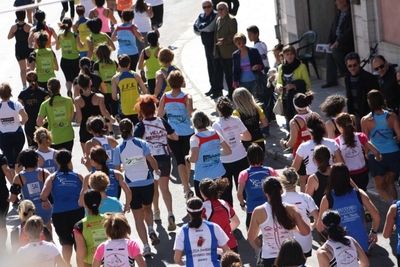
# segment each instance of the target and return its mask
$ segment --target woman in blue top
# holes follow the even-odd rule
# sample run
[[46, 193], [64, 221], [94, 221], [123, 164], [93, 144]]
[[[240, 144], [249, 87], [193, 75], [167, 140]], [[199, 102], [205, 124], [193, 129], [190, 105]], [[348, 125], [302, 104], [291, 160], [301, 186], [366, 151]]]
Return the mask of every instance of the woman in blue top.
[[113, 160], [116, 170], [121, 170], [121, 163], [125, 171], [125, 180], [129, 187], [132, 193], [132, 200], [130, 204], [135, 222], [136, 228], [139, 236], [144, 245], [143, 256], [151, 256], [151, 251], [146, 234], [145, 221], [148, 228], [148, 233], [153, 245], [158, 245], [160, 241], [153, 228], [153, 219], [152, 204], [154, 192], [154, 180], [146, 162], [147, 161], [159, 177], [161, 174], [157, 162], [150, 152], [150, 148], [147, 142], [133, 136], [133, 123], [128, 119], [122, 119], [119, 125], [121, 135], [123, 142], [114, 149], [114, 155]]
[[36, 151], [38, 155], [38, 166], [45, 169], [51, 173], [51, 174], [58, 170], [58, 166], [56, 162], [55, 161], [55, 155], [57, 151], [56, 149], [51, 148], [52, 141], [52, 137], [51, 133], [47, 129], [43, 127], [38, 127], [34, 134], [34, 138], [35, 142], [39, 145]]
[[58, 171], [50, 175], [46, 180], [40, 197], [43, 209], [50, 209], [50, 205], [47, 199], [51, 193], [54, 200], [52, 220], [56, 232], [59, 237], [59, 240], [62, 247], [62, 254], [65, 261], [70, 265], [72, 253], [72, 248], [74, 241], [72, 231], [75, 224], [84, 217], [84, 208], [80, 207], [78, 203], [80, 193], [82, 186], [83, 177], [72, 169], [72, 165], [71, 161], [72, 157], [72, 153], [64, 148], [56, 153], [55, 159], [58, 165]]
[[44, 185], [45, 180], [51, 174], [46, 170], [38, 167], [38, 155], [35, 150], [31, 149], [25, 149], [19, 154], [17, 162], [24, 168], [21, 172], [15, 176], [12, 185], [11, 190], [11, 194], [9, 200], [11, 202], [15, 202], [18, 198], [18, 194], [22, 193], [24, 199], [32, 201], [36, 207], [36, 215], [40, 216], [43, 220], [47, 228], [51, 230], [51, 209], [43, 209], [41, 204], [40, 195]]
[[190, 173], [190, 163], [185, 160], [185, 156], [189, 154], [190, 146], [190, 138], [194, 132], [191, 123], [190, 118], [193, 112], [193, 100], [191, 94], [183, 93], [181, 89], [185, 82], [184, 78], [181, 72], [176, 70], [171, 72], [168, 76], [167, 80], [172, 89], [173, 90], [163, 94], [160, 100], [158, 112], [158, 117], [163, 117], [165, 114], [169, 123], [175, 131], [179, 137], [177, 141], [169, 139], [168, 144], [175, 157], [177, 163], [179, 178], [181, 179], [186, 199], [188, 199], [194, 195], [190, 187], [189, 181]]
[[116, 30], [115, 30], [110, 38], [114, 41], [118, 41], [118, 48], [117, 55], [127, 54], [131, 60], [130, 70], [135, 71], [139, 58], [139, 53], [138, 48], [136, 44], [136, 40], [139, 40], [140, 42], [144, 42], [144, 38], [138, 29], [136, 25], [132, 24], [134, 17], [134, 12], [131, 8], [126, 10], [122, 11], [122, 17], [123, 23], [117, 26]]
[[397, 201], [397, 203], [395, 203], [390, 206], [386, 216], [385, 224], [383, 229], [383, 233], [382, 233], [384, 238], [388, 238], [391, 237], [394, 227], [395, 226], [397, 230], [397, 239], [398, 237], [396, 253], [397, 255], [397, 266], [400, 266], [400, 201]]
[[251, 48], [246, 46], [246, 36], [241, 33], [236, 33], [233, 38], [233, 40], [238, 49], [232, 54], [233, 66], [233, 88], [244, 87], [249, 90], [251, 94], [255, 96], [256, 90], [256, 77], [255, 72], [263, 70], [264, 68], [263, 62], [260, 54], [256, 48]]
[[382, 160], [378, 161], [374, 158], [374, 154], [370, 151], [368, 156], [369, 158], [369, 169], [373, 177], [376, 190], [383, 199], [392, 204], [397, 202], [398, 197], [396, 188], [394, 183], [400, 171], [400, 153], [399, 148], [394, 138], [396, 134], [396, 140], [400, 141], [400, 126], [397, 115], [389, 110], [387, 110], [385, 100], [381, 92], [377, 90], [371, 90], [367, 95], [367, 99], [371, 112], [361, 119], [361, 127], [366, 136], [369, 137], [370, 141], [379, 151], [382, 156]]
[[[194, 127], [196, 128], [197, 133], [190, 138], [190, 155], [186, 157], [187, 162], [195, 163], [194, 186], [196, 195], [202, 199], [199, 186], [202, 179], [209, 178], [213, 180], [221, 177], [225, 174], [225, 170], [221, 160], [221, 154], [225, 155], [229, 155], [232, 153], [231, 149], [222, 136], [219, 135], [216, 131], [206, 129], [210, 126], [211, 122], [207, 115], [201, 111], [196, 111], [192, 119]], [[221, 199], [225, 199], [221, 195]]]
[[[379, 212], [366, 193], [362, 189], [353, 188], [350, 177], [350, 173], [347, 167], [344, 163], [335, 163], [332, 167], [326, 190], [326, 194], [321, 200], [319, 217], [317, 221], [317, 230], [323, 232], [324, 228], [322, 220], [322, 215], [326, 210], [331, 209], [337, 210], [340, 214], [342, 218], [341, 225], [347, 229], [348, 235], [354, 238], [366, 253], [368, 251], [369, 243], [377, 243], [377, 232], [379, 228], [380, 218]], [[372, 226], [368, 236], [368, 234], [364, 220], [364, 208], [370, 213], [373, 219]]]

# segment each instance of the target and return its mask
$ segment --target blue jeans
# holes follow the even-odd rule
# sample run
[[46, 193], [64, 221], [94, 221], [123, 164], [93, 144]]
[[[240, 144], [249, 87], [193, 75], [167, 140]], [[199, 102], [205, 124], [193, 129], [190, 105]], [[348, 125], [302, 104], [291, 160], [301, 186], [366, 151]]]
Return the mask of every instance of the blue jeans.
[[239, 83], [239, 87], [244, 87], [249, 90], [249, 91], [255, 98], [256, 94], [256, 82], [255, 80], [253, 81], [245, 82], [241, 82]]

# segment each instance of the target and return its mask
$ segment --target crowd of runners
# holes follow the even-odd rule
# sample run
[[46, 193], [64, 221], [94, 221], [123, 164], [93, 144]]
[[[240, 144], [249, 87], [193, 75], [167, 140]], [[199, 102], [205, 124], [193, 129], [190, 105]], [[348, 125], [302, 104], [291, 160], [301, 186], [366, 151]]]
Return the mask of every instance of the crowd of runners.
[[[81, 0], [79, 4], [64, 0], [58, 28], [47, 26], [45, 12], [39, 9], [16, 11], [16, 23], [10, 28], [8, 39], [16, 38], [15, 54], [19, 64], [23, 90], [14, 101], [11, 86], [6, 82], [0, 83], [0, 175], [4, 178], [0, 186], [0, 240], [2, 253], [6, 251], [6, 239], [10, 236], [16, 266], [70, 266], [75, 260], [78, 266], [147, 266], [143, 257], [156, 257], [151, 248], [161, 242], [153, 225], [163, 217], [167, 219], [169, 231], [176, 231], [174, 246], [174, 260], [177, 264], [196, 267], [209, 266], [241, 266], [239, 240], [244, 237], [238, 227], [242, 223], [246, 224], [248, 242], [254, 250], [256, 266], [306, 266], [306, 259], [312, 255], [312, 231], [317, 231], [320, 245], [317, 251], [319, 266], [369, 266], [368, 254], [378, 241], [380, 214], [365, 192], [371, 174], [380, 197], [391, 204], [382, 236], [389, 237], [395, 226], [399, 227], [397, 192], [394, 182], [400, 170], [400, 128], [397, 114], [386, 107], [384, 95], [378, 90], [369, 90], [354, 106], [368, 111], [360, 117], [345, 112], [346, 97], [332, 94], [321, 105], [321, 112], [331, 118], [325, 123], [318, 113], [309, 109], [314, 98], [306, 66], [297, 58], [294, 46], [277, 44], [273, 49], [276, 61], [274, 68], [269, 66], [266, 46], [260, 39], [258, 26], [249, 26], [246, 33], [236, 33], [220, 38], [222, 23], [236, 23], [229, 3], [202, 0], [203, 12], [195, 23], [194, 30], [201, 35], [216, 31], [214, 47], [221, 58], [207, 62], [216, 68], [215, 72], [209, 72], [211, 89], [207, 94], [216, 99], [217, 117], [213, 123], [203, 111], [197, 110], [191, 95], [185, 92], [185, 79], [178, 66], [174, 65], [174, 52], [159, 45], [160, 29], [163, 23], [163, 0], [129, 1]], [[272, 168], [264, 165], [265, 147], [269, 134], [269, 123], [275, 122], [275, 115], [285, 115], [288, 136], [279, 144], [293, 154], [293, 164], [280, 175]], [[168, 188], [174, 156], [183, 193], [173, 197]], [[7, 233], [6, 218], [11, 207], [16, 207], [22, 224]], [[82, 149], [81, 162], [89, 172], [85, 175], [78, 173], [72, 163], [73, 150]], [[175, 221], [174, 209], [186, 209], [190, 221], [179, 228]], [[346, 56], [346, 65], [351, 68], [361, 64], [358, 55], [353, 53]], [[223, 72], [228, 83], [228, 96], [223, 96], [216, 79], [222, 83]], [[230, 58], [222, 58], [224, 46], [228, 44], [234, 48]], [[53, 227], [62, 248], [60, 253], [52, 241]], [[61, 68], [67, 84], [62, 85], [55, 73]], [[160, 194], [168, 214], [160, 214]], [[75, 137], [73, 123], [80, 123], [79, 137]], [[132, 230], [137, 232], [140, 242], [129, 239]], [[128, 212], [133, 213], [134, 225], [127, 223]], [[241, 219], [234, 210], [242, 209], [247, 215]], [[191, 167], [194, 167], [194, 183], [190, 183]], [[61, 50], [61, 58], [57, 59], [53, 49]], [[247, 38], [254, 43], [254, 48], [246, 46]], [[63, 86], [68, 90], [66, 97], [60, 93]], [[75, 138], [79, 138], [80, 148], [74, 147]], [[114, 50], [117, 55], [117, 62], [110, 57]], [[113, 129], [118, 122], [119, 136]], [[233, 208], [234, 198], [240, 206]], [[356, 87], [352, 95], [357, 98]], [[77, 259], [72, 259], [73, 249]]]

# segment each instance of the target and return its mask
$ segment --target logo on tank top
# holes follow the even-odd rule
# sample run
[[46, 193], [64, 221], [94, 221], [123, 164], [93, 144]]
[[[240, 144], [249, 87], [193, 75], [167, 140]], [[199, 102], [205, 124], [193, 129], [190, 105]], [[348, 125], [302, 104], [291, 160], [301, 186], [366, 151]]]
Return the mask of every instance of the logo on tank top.
[[201, 235], [198, 239], [197, 244], [198, 247], [202, 247], [202, 246], [204, 243], [206, 239], [204, 239]]

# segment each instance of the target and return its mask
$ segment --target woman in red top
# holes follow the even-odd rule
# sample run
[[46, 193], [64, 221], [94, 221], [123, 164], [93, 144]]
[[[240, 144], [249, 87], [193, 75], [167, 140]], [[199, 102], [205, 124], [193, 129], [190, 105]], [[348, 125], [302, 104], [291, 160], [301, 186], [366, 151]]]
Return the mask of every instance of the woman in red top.
[[202, 213], [202, 217], [211, 222], [218, 224], [228, 236], [229, 240], [227, 244], [229, 248], [233, 251], [238, 252], [237, 245], [238, 247], [237, 241], [235, 237], [232, 232], [239, 226], [240, 222], [238, 217], [233, 209], [229, 203], [219, 198], [220, 195], [222, 194], [229, 184], [228, 178], [219, 178], [214, 180], [207, 178], [200, 181], [199, 187], [201, 195], [204, 200], [203, 204], [204, 208]]
[[[293, 99], [293, 104], [296, 110], [297, 114], [291, 119], [289, 124], [290, 128], [289, 138], [287, 141], [283, 140], [280, 140], [281, 147], [286, 148], [293, 147], [293, 158], [295, 158], [297, 150], [301, 143], [310, 140], [311, 136], [306, 126], [306, 119], [312, 112], [309, 107], [314, 99], [313, 92], [309, 91], [304, 94], [300, 93], [296, 94]], [[307, 178], [305, 165], [302, 161], [299, 171], [298, 169], [300, 188], [301, 192], [304, 192]]]

